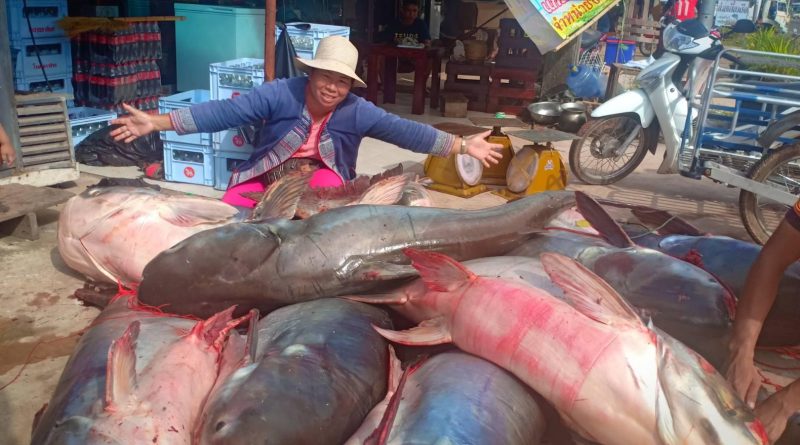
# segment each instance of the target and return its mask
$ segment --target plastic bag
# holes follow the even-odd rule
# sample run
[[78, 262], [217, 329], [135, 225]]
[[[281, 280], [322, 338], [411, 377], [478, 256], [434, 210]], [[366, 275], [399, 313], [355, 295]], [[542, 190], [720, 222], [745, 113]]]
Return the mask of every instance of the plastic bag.
[[110, 136], [110, 132], [119, 127], [119, 125], [111, 125], [95, 132], [87, 137], [75, 147], [76, 160], [81, 163], [93, 166], [140, 166], [163, 160], [163, 145], [158, 134], [154, 133], [136, 139], [129, 144], [122, 141], [116, 141]]

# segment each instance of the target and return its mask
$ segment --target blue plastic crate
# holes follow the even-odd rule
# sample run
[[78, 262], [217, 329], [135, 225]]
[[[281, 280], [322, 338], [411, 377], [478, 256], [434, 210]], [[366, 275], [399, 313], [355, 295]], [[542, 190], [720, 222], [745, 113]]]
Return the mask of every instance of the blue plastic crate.
[[[340, 36], [349, 39], [350, 33], [350, 28], [345, 26], [341, 26], [300, 22], [286, 24], [287, 30], [295, 50], [297, 51], [299, 57], [308, 58], [312, 58], [316, 53], [320, 40], [329, 36]], [[306, 30], [299, 29], [292, 25], [310, 25], [310, 29]], [[280, 28], [276, 27], [276, 43], [282, 32]]]
[[27, 9], [25, 9], [23, 0], [6, 0], [9, 35], [12, 45], [22, 39], [30, 39], [31, 35], [26, 18], [30, 18], [33, 37], [37, 39], [47, 37], [64, 37], [65, 33], [55, 22], [68, 15], [68, 0], [27, 0]]
[[251, 144], [247, 143], [245, 138], [239, 131], [238, 129], [231, 129], [218, 132], [212, 134], [212, 144], [214, 151], [237, 152], [245, 154], [249, 156], [254, 150], [254, 148]]
[[242, 58], [221, 62], [209, 64], [210, 86], [210, 95], [212, 100], [228, 99], [242, 94], [246, 94], [254, 88], [264, 83], [264, 64], [263, 59], [245, 58]]
[[35, 45], [32, 39], [24, 39], [14, 44], [15, 53], [14, 72], [15, 79], [24, 81], [29, 78], [43, 76], [42, 69], [46, 72], [48, 77], [67, 76], [72, 76], [72, 60], [70, 42], [67, 38], [54, 38], [37, 38]]
[[214, 166], [213, 153], [210, 147], [206, 148], [193, 145], [164, 142], [164, 165], [165, 179], [168, 181], [203, 185], [210, 186], [214, 186]]
[[214, 167], [215, 175], [214, 188], [222, 191], [227, 190], [228, 184], [233, 171], [240, 165], [249, 159], [249, 154], [238, 151], [214, 151]]
[[[181, 108], [186, 108], [192, 105], [209, 101], [210, 99], [210, 90], [191, 90], [166, 97], [162, 97], [159, 101], [159, 112], [163, 114]], [[167, 132], [161, 132], [161, 139], [166, 142], [175, 142], [185, 144], [189, 144], [207, 147], [211, 145], [211, 133], [195, 133], [183, 135], [179, 135], [173, 131]]]
[[87, 107], [68, 108], [73, 145], [76, 146], [87, 137], [95, 132], [108, 126], [110, 121], [117, 117], [116, 113], [106, 110]]
[[71, 95], [73, 91], [71, 76], [65, 76], [49, 76], [46, 82], [44, 77], [38, 76], [22, 79], [15, 79], [15, 87], [17, 91], [39, 92], [37, 93], [49, 92], [47, 88], [48, 82], [54, 93], [66, 93]]

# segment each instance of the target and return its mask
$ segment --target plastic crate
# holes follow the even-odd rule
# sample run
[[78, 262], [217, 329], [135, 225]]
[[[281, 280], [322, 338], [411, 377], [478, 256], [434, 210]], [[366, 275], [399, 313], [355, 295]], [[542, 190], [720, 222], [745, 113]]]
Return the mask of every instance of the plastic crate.
[[96, 108], [84, 107], [68, 108], [68, 112], [73, 142], [73, 146], [77, 146], [82, 141], [91, 134], [108, 126], [110, 121], [117, 117], [116, 113], [106, 110]]
[[68, 15], [68, 9], [67, 0], [27, 0], [27, 10], [22, 0], [8, 0], [6, 4], [9, 30], [9, 38], [12, 44], [32, 37], [28, 24], [27, 18], [30, 18], [31, 29], [33, 30], [33, 37], [37, 39], [47, 37], [65, 37], [64, 31], [55, 22]]
[[240, 165], [249, 159], [250, 154], [238, 151], [214, 151], [214, 171], [215, 173], [214, 188], [222, 191], [227, 190], [228, 184], [233, 171]]
[[[22, 39], [18, 44], [14, 69], [15, 79], [26, 79], [42, 75], [42, 66], [49, 76], [72, 76], [72, 60], [70, 48], [70, 42], [67, 38], [37, 38], [35, 46], [32, 39]], [[36, 51], [38, 46], [41, 63]]]
[[211, 148], [208, 148], [185, 144], [166, 142], [164, 145], [164, 167], [165, 179], [168, 181], [203, 185], [210, 186], [214, 186], [214, 167], [213, 154]]
[[242, 94], [246, 94], [255, 87], [260, 86], [264, 81], [264, 64], [263, 59], [243, 58], [223, 62], [213, 63], [209, 65], [210, 82], [210, 95], [212, 100], [227, 99]]
[[[312, 58], [316, 53], [320, 40], [329, 36], [340, 36], [349, 39], [350, 31], [350, 27], [323, 24], [319, 24], [303, 22], [285, 24], [293, 45], [299, 57], [306, 58]], [[299, 29], [293, 25], [301, 25], [310, 25], [310, 29], [306, 30]], [[282, 32], [280, 28], [276, 27], [276, 43]], [[306, 56], [310, 53], [310, 57]]]
[[65, 93], [72, 94], [73, 88], [71, 76], [48, 76], [48, 82], [41, 76], [35, 76], [25, 79], [15, 79], [15, 87], [17, 91], [40, 92], [49, 92], [47, 88], [47, 82], [51, 85], [53, 93]]
[[[177, 109], [186, 108], [192, 105], [209, 101], [210, 99], [210, 90], [192, 90], [159, 99], [159, 112], [163, 114]], [[183, 135], [178, 135], [175, 131], [160, 132], [162, 140], [166, 142], [176, 142], [186, 144], [198, 145], [207, 147], [211, 147], [211, 133], [195, 133]]]
[[214, 151], [233, 152], [243, 153], [248, 155], [254, 151], [254, 147], [250, 144], [246, 142], [246, 140], [239, 131], [238, 129], [231, 129], [218, 132], [212, 134], [212, 139]]

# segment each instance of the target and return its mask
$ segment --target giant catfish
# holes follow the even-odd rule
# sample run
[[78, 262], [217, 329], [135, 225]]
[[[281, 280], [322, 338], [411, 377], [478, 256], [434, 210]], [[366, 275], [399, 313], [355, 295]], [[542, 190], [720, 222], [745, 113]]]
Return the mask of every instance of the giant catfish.
[[516, 378], [500, 367], [477, 357], [460, 352], [444, 352], [408, 368], [399, 382], [398, 387], [384, 412], [382, 421], [375, 425], [366, 424], [344, 445], [381, 444], [391, 445], [414, 444], [481, 444], [534, 445], [538, 444], [545, 430], [544, 417], [531, 390]]
[[389, 340], [408, 345], [428, 345], [453, 343], [464, 351], [486, 359], [510, 371], [551, 403], [570, 426], [586, 438], [607, 445], [657, 445], [764, 444], [768, 442], [764, 428], [711, 365], [695, 353], [664, 333], [647, 327], [620, 295], [593, 273], [575, 261], [558, 254], [544, 253], [541, 260], [552, 280], [562, 287], [570, 303], [564, 302], [539, 289], [515, 281], [477, 277], [453, 259], [439, 253], [407, 249], [407, 253], [420, 273], [421, 280], [398, 293], [394, 309], [420, 325], [407, 331], [393, 331], [376, 327]]
[[236, 208], [217, 200], [187, 195], [169, 195], [149, 188], [135, 187], [101, 187], [89, 189], [70, 199], [60, 213], [58, 225], [58, 243], [59, 253], [67, 265], [93, 280], [122, 284], [129, 287], [139, 283], [144, 266], [161, 251], [196, 233], [234, 221], [239, 212]]
[[208, 399], [197, 433], [197, 444], [248, 444], [263, 443], [286, 444], [341, 444], [357, 429], [369, 411], [379, 402], [386, 392], [389, 357], [387, 343], [372, 329], [372, 325], [390, 327], [392, 323], [384, 310], [366, 304], [335, 298], [328, 298], [292, 305], [272, 312], [259, 322], [257, 348], [253, 361], [235, 371], [218, 386]]
[[[715, 236], [706, 234], [679, 218], [665, 212], [647, 211], [636, 208], [632, 213], [649, 224], [656, 224], [663, 235], [655, 235], [651, 234], [634, 238], [638, 243], [691, 263], [707, 271], [731, 288], [735, 294], [741, 296], [750, 270], [761, 252], [762, 247], [754, 243], [723, 236]], [[792, 346], [800, 344], [800, 298], [800, 262], [795, 262], [788, 267], [779, 283], [775, 302], [764, 323], [757, 344], [764, 346]], [[602, 231], [614, 231], [613, 227], [604, 226]]]
[[418, 275], [402, 253], [403, 248], [414, 247], [446, 253], [461, 260], [504, 254], [546, 227], [552, 218], [574, 205], [574, 192], [547, 192], [524, 198], [514, 202], [480, 210], [461, 210], [417, 207], [360, 205], [336, 208], [304, 220], [273, 220], [262, 223], [233, 223], [197, 234], [158, 255], [145, 268], [139, 292], [144, 303], [164, 306], [166, 311], [204, 316], [234, 304], [243, 309], [257, 308], [266, 311], [285, 305], [323, 297], [376, 291]]
[[[132, 294], [119, 296], [101, 313], [81, 339], [65, 367], [50, 403], [36, 418], [31, 444], [136, 443], [138, 431], [145, 432], [147, 443], [187, 443], [191, 436], [191, 425], [187, 421], [197, 416], [205, 395], [218, 376], [218, 359], [226, 348], [226, 336], [237, 322], [230, 322], [230, 310], [205, 322], [170, 316], [140, 305]], [[193, 385], [187, 386], [183, 374], [192, 370]], [[150, 410], [157, 404], [159, 411], [156, 420]]]
[[[717, 366], [721, 366], [726, 358], [722, 346], [725, 342], [735, 313], [736, 299], [733, 293], [713, 275], [702, 269], [656, 250], [636, 245], [602, 209], [594, 200], [579, 192], [576, 195], [579, 209], [591, 223], [594, 228], [600, 227], [604, 238], [567, 231], [552, 230], [545, 234], [537, 235], [508, 254], [538, 258], [542, 252], [556, 252], [577, 260], [605, 280], [631, 304], [651, 317], [655, 324], [699, 352]], [[618, 230], [606, 230], [612, 223]]]

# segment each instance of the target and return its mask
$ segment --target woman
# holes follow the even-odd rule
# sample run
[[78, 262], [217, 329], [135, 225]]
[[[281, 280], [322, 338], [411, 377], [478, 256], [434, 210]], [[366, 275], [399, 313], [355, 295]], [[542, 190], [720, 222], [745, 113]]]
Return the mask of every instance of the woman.
[[336, 35], [321, 40], [314, 60], [296, 59], [300, 67], [308, 72], [309, 76], [268, 82], [255, 89], [249, 94], [226, 100], [203, 103], [162, 115], [149, 115], [126, 105], [129, 115], [111, 122], [122, 125], [111, 133], [116, 139], [128, 142], [153, 131], [175, 130], [180, 134], [196, 132], [215, 132], [259, 121], [264, 123], [256, 149], [250, 159], [233, 173], [223, 201], [233, 205], [253, 208], [256, 203], [240, 194], [247, 192], [259, 192], [288, 172], [295, 170], [314, 170], [311, 187], [337, 186], [354, 177], [358, 148], [363, 137], [372, 137], [417, 152], [447, 157], [453, 151], [471, 155], [487, 166], [498, 163], [502, 145], [485, 142], [490, 131], [467, 138], [460, 138], [419, 123], [393, 115], [350, 93], [351, 86], [366, 86], [355, 73], [358, 57], [357, 49], [346, 39]]

